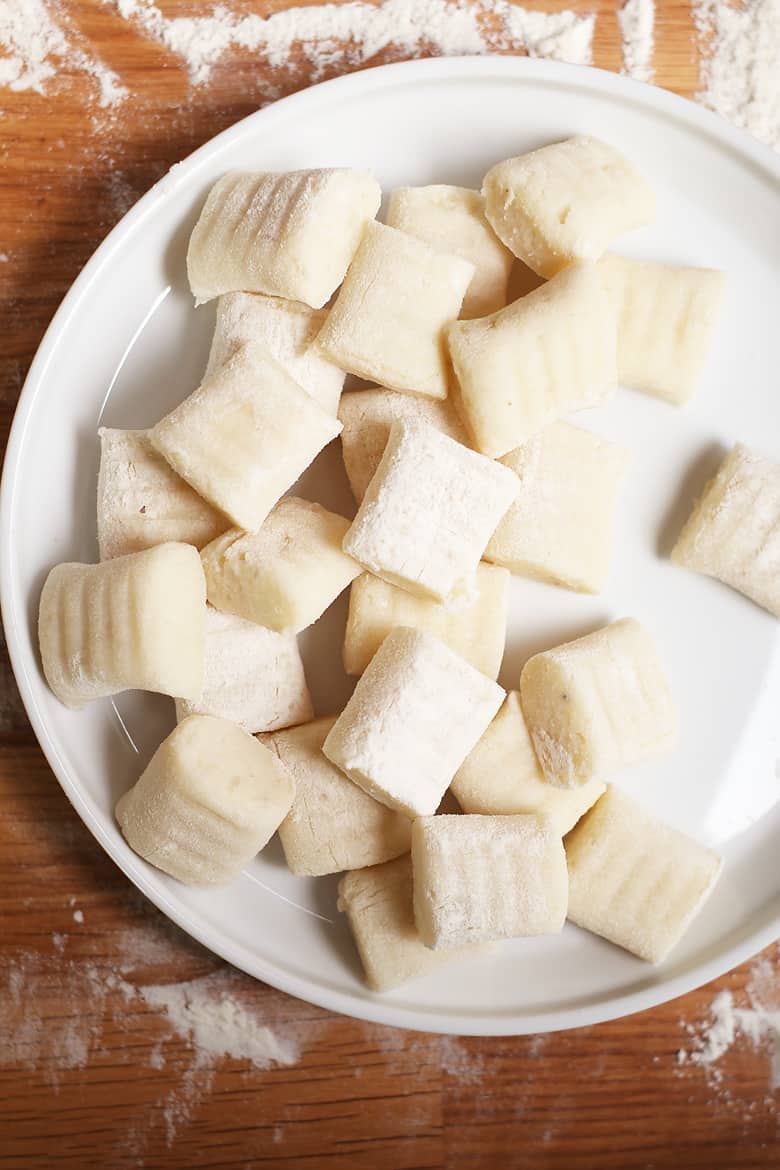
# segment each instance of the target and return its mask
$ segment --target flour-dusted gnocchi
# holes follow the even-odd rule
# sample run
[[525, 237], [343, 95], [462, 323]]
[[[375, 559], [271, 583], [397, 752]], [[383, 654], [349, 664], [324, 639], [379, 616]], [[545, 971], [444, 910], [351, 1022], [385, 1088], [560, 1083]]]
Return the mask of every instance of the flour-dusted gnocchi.
[[416, 596], [369, 573], [362, 574], [352, 582], [343, 654], [345, 671], [352, 675], [361, 675], [391, 629], [401, 626], [427, 631], [438, 638], [489, 678], [497, 678], [504, 652], [509, 594], [509, 573], [496, 566], [481, 564], [476, 569], [474, 598], [452, 608], [432, 600]]
[[181, 722], [159, 747], [138, 781], [117, 803], [116, 816], [126, 840], [137, 853], [153, 865], [185, 883], [215, 885], [230, 882], [266, 844], [289, 811], [294, 796], [294, 781], [275, 754], [231, 721], [204, 715], [194, 715]]
[[261, 738], [276, 754], [295, 780], [295, 797], [289, 813], [278, 829], [288, 867], [293, 873], [301, 875], [321, 875], [376, 865], [393, 859], [409, 851], [411, 836], [411, 820], [376, 801], [350, 780], [323, 755], [322, 746], [336, 718], [328, 717]]
[[503, 701], [505, 692], [436, 638], [423, 632], [403, 627], [391, 631], [356, 684], [355, 691], [325, 740], [324, 754], [370, 795], [409, 816], [433, 814], [458, 767], [483, 733]]
[[561, 837], [546, 818], [534, 815], [494, 816], [466, 815], [421, 816], [412, 825], [412, 854], [415, 920], [422, 942], [433, 949], [518, 937], [560, 932], [565, 922], [568, 897], [566, 858]]
[[259, 528], [273, 507], [319, 453], [341, 431], [341, 423], [324, 411], [262, 347], [249, 343], [238, 350], [223, 366], [151, 430], [151, 442], [181, 476], [239, 527], [251, 531]]
[[477, 191], [456, 186], [432, 185], [421, 187], [403, 187], [392, 191], [385, 220], [388, 225], [425, 241], [434, 247], [462, 257], [474, 265], [475, 271], [466, 293], [460, 313], [461, 318], [481, 317], [506, 306], [509, 275], [514, 259], [513, 254], [500, 241], [486, 219], [483, 195]]
[[590, 136], [578, 136], [496, 164], [486, 175], [483, 182], [487, 218], [502, 242], [534, 271], [548, 278], [577, 261], [597, 261], [616, 236], [651, 222], [655, 216], [655, 196], [637, 169], [613, 147]]
[[360, 503], [383, 455], [393, 421], [409, 419], [423, 421], [460, 443], [468, 445], [467, 433], [450, 400], [439, 400], [377, 387], [346, 392], [341, 399], [338, 416], [343, 425], [340, 438], [345, 469], [355, 500]]
[[737, 444], [723, 462], [714, 478], [709, 482], [682, 530], [672, 553], [672, 558], [676, 563], [717, 579], [737, 590], [780, 619], [780, 465], [757, 456], [742, 444]]
[[220, 179], [211, 190], [190, 239], [187, 260], [189, 283], [198, 303], [227, 292], [238, 291], [258, 292], [302, 302], [316, 309], [324, 306], [343, 279], [368, 221], [373, 220], [381, 201], [381, 188], [368, 171], [333, 168], [277, 173], [231, 172]]
[[230, 720], [251, 733], [264, 732], [311, 720], [313, 712], [297, 642], [293, 635], [277, 633], [262, 626], [208, 607], [206, 614], [205, 661], [203, 691], [197, 700], [176, 699], [176, 713], [179, 720], [195, 714], [211, 715]]
[[483, 557], [490, 562], [502, 565], [518, 575], [535, 578], [582, 592], [599, 593], [606, 584], [612, 555], [614, 516], [618, 489], [629, 459], [626, 449], [563, 422], [555, 422], [500, 460], [518, 476], [521, 490], [488, 543]]
[[452, 781], [450, 790], [465, 813], [485, 815], [531, 813], [545, 815], [560, 836], [564, 836], [605, 791], [605, 784], [595, 778], [578, 787], [562, 788], [545, 781], [523, 716], [518, 692], [509, 692], [501, 709], [459, 769]]
[[605, 401], [617, 383], [615, 311], [607, 296], [595, 265], [575, 265], [494, 315], [478, 320], [452, 322], [445, 331], [458, 384], [457, 400], [477, 450], [496, 459], [519, 446], [560, 416]]
[[209, 378], [243, 345], [253, 342], [262, 345], [299, 385], [329, 414], [337, 414], [345, 373], [324, 359], [313, 343], [326, 317], [325, 310], [316, 311], [301, 303], [252, 293], [234, 292], [222, 295], [217, 302], [216, 324], [204, 380]]
[[598, 263], [599, 272], [617, 314], [617, 362], [619, 383], [654, 395], [676, 404], [684, 403], [691, 397], [699, 380], [719, 316], [725, 288], [725, 275], [719, 271], [646, 262], [609, 254]]
[[458, 256], [445, 253], [404, 232], [371, 221], [317, 342], [325, 357], [346, 371], [397, 390], [406, 390], [440, 399], [448, 397], [448, 370], [442, 334], [443, 325], [458, 317], [464, 295], [474, 273], [474, 265]]
[[299, 632], [314, 622], [361, 571], [360, 565], [342, 551], [342, 542], [350, 526], [349, 520], [314, 503], [295, 497], [285, 497], [275, 507], [257, 532], [250, 533], [233, 528], [202, 550], [209, 602], [217, 608], [277, 631]]
[[475, 571], [491, 535], [520, 490], [519, 480], [509, 469], [470, 450], [419, 420], [400, 420], [394, 423], [382, 458], [344, 542], [344, 550], [376, 575], [413, 593], [439, 601], [463, 599], [473, 594]]
[[194, 491], [185, 481], [178, 476], [152, 445], [147, 431], [100, 428], [101, 455], [97, 494], [97, 528], [100, 559], [105, 560], [135, 552], [171, 541], [192, 544], [199, 549], [229, 527], [228, 519]]
[[413, 907], [413, 880], [411, 859], [408, 854], [387, 863], [346, 873], [338, 885], [338, 909], [345, 913], [358, 950], [368, 986], [375, 991], [388, 991], [411, 979], [425, 975], [455, 961], [479, 955], [485, 949], [476, 946], [434, 951], [423, 944], [416, 928]]
[[581, 785], [594, 778], [602, 779], [625, 766], [670, 747], [677, 733], [677, 715], [657, 651], [649, 632], [635, 619], [623, 619], [578, 639], [531, 657], [521, 672], [520, 689], [522, 708], [539, 761], [548, 782], [566, 787]]
[[133, 688], [197, 700], [202, 687], [204, 666], [205, 582], [198, 552], [193, 546], [168, 542], [153, 548], [95, 564], [58, 564], [47, 576], [40, 599], [38, 631], [43, 669], [50, 688], [61, 702], [71, 708], [81, 708], [89, 701]]
[[715, 852], [650, 815], [640, 804], [612, 784], [566, 839], [565, 845], [570, 884], [568, 916], [572, 922], [603, 937], [651, 963], [661, 962], [679, 941], [713, 889], [721, 868], [721, 860]]

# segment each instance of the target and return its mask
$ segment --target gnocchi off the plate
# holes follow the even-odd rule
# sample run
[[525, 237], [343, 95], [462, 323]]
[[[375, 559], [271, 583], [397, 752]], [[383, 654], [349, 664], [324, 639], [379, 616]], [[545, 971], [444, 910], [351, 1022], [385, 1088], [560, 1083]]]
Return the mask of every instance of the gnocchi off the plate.
[[[192, 235], [187, 268], [196, 300], [217, 299], [216, 329], [202, 383], [149, 431], [103, 431], [97, 510], [101, 563], [53, 568], [40, 600], [40, 645], [46, 676], [58, 699], [72, 707], [134, 687], [171, 695], [179, 722], [116, 810], [128, 843], [146, 860], [179, 880], [206, 885], [229, 881], [278, 830], [288, 867], [304, 881], [343, 872], [338, 891], [371, 988], [379, 992], [512, 937], [559, 932], [567, 919], [652, 963], [666, 958], [717, 881], [721, 862], [711, 850], [652, 818], [621, 790], [620, 772], [640, 759], [674, 750], [679, 704], [651, 630], [629, 616], [529, 658], [521, 673], [499, 686], [510, 576], [530, 576], [548, 587], [598, 595], [621, 551], [612, 535], [632, 452], [563, 420], [569, 412], [608, 402], [627, 385], [661, 399], [654, 407], [669, 428], [695, 391], [717, 322], [725, 277], [715, 270], [641, 262], [605, 250], [655, 215], [652, 188], [634, 165], [608, 144], [581, 136], [495, 164], [480, 191], [442, 185], [390, 191], [386, 222], [376, 221], [382, 194], [373, 175], [343, 168], [272, 174], [232, 173], [215, 184]], [[780, 469], [738, 445], [693, 511], [673, 560], [726, 582], [776, 614], [780, 563]], [[343, 651], [356, 690], [344, 709], [314, 712], [296, 639], [350, 589]], [[306, 468], [338, 434], [358, 514], [339, 515], [290, 491]], [[508, 304], [513, 264], [534, 270], [537, 288]], [[342, 391], [348, 373], [375, 383]], [[438, 809], [447, 793], [462, 812]], [[652, 321], [652, 346], [636, 320]]]

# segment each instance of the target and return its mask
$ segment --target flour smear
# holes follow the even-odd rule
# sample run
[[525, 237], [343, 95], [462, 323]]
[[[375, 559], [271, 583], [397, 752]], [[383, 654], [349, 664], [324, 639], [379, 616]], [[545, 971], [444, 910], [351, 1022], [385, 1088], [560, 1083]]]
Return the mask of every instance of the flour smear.
[[[677, 1071], [682, 1075], [698, 1069], [713, 1092], [714, 1101], [727, 1107], [745, 1103], [736, 1100], [729, 1086], [727, 1072], [727, 1060], [735, 1046], [744, 1045], [766, 1052], [767, 1074], [765, 1104], [775, 1106], [774, 1096], [780, 1088], [780, 972], [771, 958], [763, 957], [752, 963], [744, 999], [739, 1004], [731, 991], [724, 989], [715, 996], [705, 1017], [693, 1023], [682, 1021], [688, 1040], [679, 1050], [676, 1057]], [[749, 1101], [748, 1113], [752, 1105]]]
[[87, 74], [96, 81], [98, 104], [103, 107], [115, 105], [128, 97], [128, 91], [120, 83], [117, 75], [79, 43], [78, 34], [67, 34], [54, 17], [55, 5], [41, 0], [0, 0], [0, 49], [5, 50], [0, 57], [0, 86], [5, 86], [14, 91], [33, 90], [43, 94], [47, 82], [63, 70]]
[[654, 75], [653, 62], [655, 12], [654, 0], [628, 0], [618, 12], [617, 17], [622, 41], [623, 73], [639, 81], [652, 82]]
[[697, 96], [701, 102], [774, 149], [780, 151], [780, 0], [739, 0], [735, 3], [724, 0], [694, 0], [693, 13], [705, 57], [702, 72], [703, 89]]

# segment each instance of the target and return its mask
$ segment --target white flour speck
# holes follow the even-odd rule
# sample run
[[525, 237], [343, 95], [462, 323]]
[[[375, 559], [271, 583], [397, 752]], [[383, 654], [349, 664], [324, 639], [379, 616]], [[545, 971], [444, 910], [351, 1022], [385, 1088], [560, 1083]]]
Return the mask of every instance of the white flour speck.
[[78, 909], [73, 912], [73, 920], [79, 924], [83, 924], [84, 920], [84, 915], [82, 910]]

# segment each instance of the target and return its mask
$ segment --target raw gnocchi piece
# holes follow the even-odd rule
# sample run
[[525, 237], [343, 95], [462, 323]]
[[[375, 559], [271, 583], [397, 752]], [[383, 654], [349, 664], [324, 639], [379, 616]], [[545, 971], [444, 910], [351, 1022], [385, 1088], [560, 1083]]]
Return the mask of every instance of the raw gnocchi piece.
[[145, 860], [184, 883], [214, 885], [230, 882], [266, 844], [291, 808], [295, 782], [276, 756], [233, 722], [205, 715], [189, 716], [163, 741], [137, 783], [117, 802], [116, 818], [129, 845]]
[[222, 177], [212, 188], [190, 239], [186, 265], [191, 289], [198, 304], [231, 291], [261, 292], [321, 308], [340, 284], [360, 242], [366, 224], [374, 218], [381, 202], [381, 188], [369, 171], [334, 168], [275, 173], [232, 172]]
[[325, 360], [313, 343], [326, 317], [325, 311], [315, 311], [301, 303], [250, 293], [232, 292], [218, 298], [215, 329], [204, 379], [210, 378], [243, 345], [253, 342], [261, 344], [299, 385], [329, 414], [337, 414], [345, 373]]
[[338, 909], [346, 914], [360, 957], [368, 986], [375, 991], [387, 991], [411, 979], [425, 975], [451, 962], [480, 954], [484, 948], [470, 947], [433, 951], [421, 942], [415, 924], [413, 908], [413, 881], [411, 860], [408, 854], [393, 861], [345, 874], [338, 886]]
[[100, 559], [105, 560], [143, 550], [169, 541], [187, 543], [200, 548], [225, 530], [229, 523], [226, 517], [214, 508], [177, 475], [152, 445], [147, 431], [100, 428], [101, 454], [97, 496], [97, 528]]
[[475, 271], [466, 293], [460, 313], [461, 318], [481, 317], [506, 306], [508, 280], [514, 257], [497, 237], [485, 218], [484, 200], [480, 192], [456, 186], [432, 185], [431, 186], [398, 188], [391, 193], [386, 219], [387, 224], [418, 238], [443, 251], [460, 256], [474, 265]]
[[334, 716], [263, 737], [262, 741], [274, 751], [295, 780], [295, 797], [289, 813], [278, 829], [288, 867], [294, 874], [316, 876], [381, 864], [408, 852], [411, 838], [410, 819], [376, 801], [350, 780], [323, 755], [322, 748], [325, 738], [335, 722]]
[[612, 554], [614, 518], [617, 493], [629, 459], [626, 449], [566, 423], [557, 421], [500, 460], [518, 476], [522, 488], [485, 548], [484, 559], [508, 568], [512, 573], [545, 581], [581, 592], [598, 593], [606, 586]]
[[610, 254], [598, 263], [600, 275], [617, 314], [617, 367], [619, 383], [657, 396], [677, 405], [688, 401], [695, 390], [719, 316], [725, 288], [725, 275], [719, 271], [634, 260]]
[[546, 816], [558, 834], [564, 836], [605, 791], [605, 784], [595, 778], [576, 788], [561, 788], [546, 782], [536, 757], [522, 712], [519, 692], [509, 692], [503, 706], [453, 778], [450, 789], [464, 813], [486, 815], [532, 813]]
[[384, 639], [395, 627], [403, 626], [425, 631], [437, 637], [487, 677], [496, 679], [504, 653], [509, 592], [509, 573], [496, 566], [481, 564], [477, 567], [474, 599], [454, 608], [417, 596], [396, 587], [369, 573], [362, 574], [352, 582], [343, 654], [345, 671], [352, 676], [362, 674]]
[[756, 455], [742, 444], [737, 444], [707, 486], [682, 530], [672, 553], [672, 559], [678, 564], [716, 578], [747, 596], [780, 619], [780, 466]]
[[91, 700], [137, 688], [196, 700], [202, 688], [204, 664], [205, 582], [198, 552], [192, 545], [168, 543], [92, 565], [71, 563], [57, 565], [47, 576], [40, 599], [38, 632], [44, 673], [51, 690], [64, 705], [78, 710]]
[[510, 470], [470, 450], [419, 420], [399, 420], [392, 425], [385, 451], [344, 542], [344, 550], [377, 576], [420, 596], [440, 601], [467, 599], [473, 592], [475, 571], [490, 537], [521, 488], [518, 479]]
[[412, 825], [412, 856], [415, 921], [423, 944], [436, 949], [516, 937], [560, 932], [566, 919], [568, 888], [566, 858], [561, 837], [545, 818], [534, 815], [493, 816], [465, 815], [420, 816]]
[[362, 500], [365, 492], [381, 460], [393, 422], [406, 419], [421, 420], [463, 445], [468, 445], [468, 435], [449, 399], [441, 401], [417, 395], [378, 387], [344, 393], [341, 399], [338, 416], [343, 425], [341, 440], [344, 465], [353, 495], [359, 504]]
[[478, 451], [496, 459], [517, 447], [562, 415], [603, 402], [613, 391], [617, 382], [615, 313], [603, 287], [595, 264], [573, 266], [501, 311], [481, 320], [452, 322], [445, 331], [458, 384], [457, 401]]
[[341, 431], [341, 424], [318, 405], [262, 347], [250, 343], [240, 348], [220, 369], [151, 430], [151, 441], [177, 473], [241, 528], [251, 531], [259, 528], [275, 504], [319, 453]]
[[360, 565], [342, 551], [342, 542], [350, 526], [349, 520], [314, 503], [295, 497], [285, 497], [276, 506], [256, 533], [248, 533], [233, 528], [201, 551], [209, 600], [216, 608], [278, 631], [299, 632], [316, 621], [361, 571]]
[[434, 813], [456, 770], [488, 726], [502, 702], [505, 692], [432, 635], [404, 627], [391, 631], [356, 684], [356, 689], [325, 740], [323, 751], [328, 758], [365, 791], [387, 805], [411, 817]]
[[574, 262], [598, 260], [614, 238], [625, 232], [654, 221], [656, 197], [637, 169], [613, 147], [590, 136], [578, 136], [496, 164], [486, 175], [482, 184], [487, 219], [502, 242], [534, 271], [548, 278]]
[[677, 732], [677, 715], [653, 640], [647, 630], [635, 619], [622, 619], [583, 637], [536, 655], [525, 664], [520, 679], [521, 704], [535, 750], [547, 782], [567, 787], [581, 785], [596, 777], [602, 778], [649, 755], [668, 749]]
[[651, 963], [660, 963], [679, 941], [713, 889], [721, 868], [721, 860], [716, 853], [647, 813], [642, 806], [612, 784], [565, 840], [570, 885], [568, 915], [572, 922], [603, 937]]
[[238, 617], [208, 607], [206, 614], [205, 665], [203, 690], [197, 701], [176, 699], [176, 713], [178, 721], [195, 714], [211, 715], [232, 721], [250, 733], [274, 730], [312, 719], [313, 711], [295, 635], [278, 633]]
[[405, 233], [371, 221], [317, 341], [324, 356], [344, 370], [397, 390], [406, 390], [440, 399], [448, 397], [448, 370], [441, 328], [458, 316], [465, 293], [474, 272], [474, 265], [458, 256], [444, 253]]

